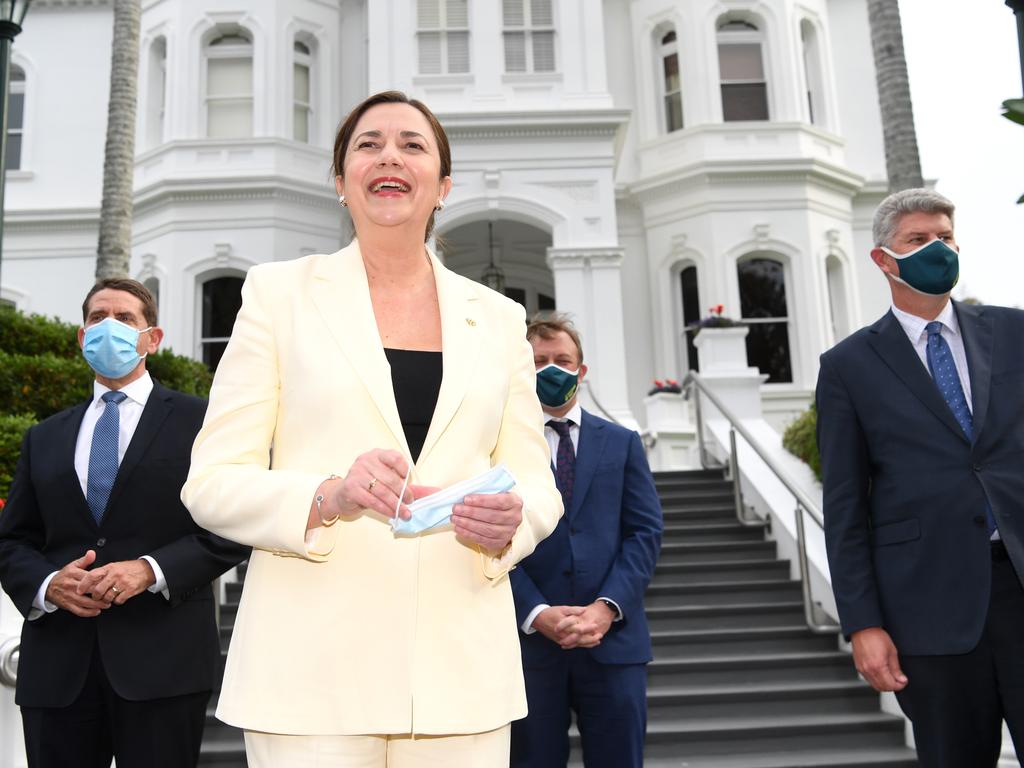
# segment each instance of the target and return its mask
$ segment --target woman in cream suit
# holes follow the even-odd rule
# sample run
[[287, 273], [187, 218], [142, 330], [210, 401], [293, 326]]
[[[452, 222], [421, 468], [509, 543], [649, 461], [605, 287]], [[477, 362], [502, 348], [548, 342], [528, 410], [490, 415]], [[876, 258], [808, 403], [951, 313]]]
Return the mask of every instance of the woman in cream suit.
[[[551, 470], [522, 308], [504, 297], [447, 270], [423, 244], [450, 188], [450, 150], [443, 130], [427, 107], [394, 91], [370, 97], [349, 114], [335, 141], [334, 161], [339, 199], [351, 212], [358, 239], [337, 253], [262, 265], [249, 270], [233, 335], [218, 369], [204, 426], [197, 439], [183, 499], [200, 526], [254, 547], [227, 662], [217, 717], [244, 729], [250, 766], [496, 767], [508, 765], [508, 723], [527, 714], [508, 571], [554, 529], [562, 510]], [[407, 519], [412, 499], [483, 472], [503, 461], [517, 481], [513, 492], [469, 497], [453, 510], [452, 525], [434, 533], [397, 538], [389, 524], [402, 495], [400, 515]]]

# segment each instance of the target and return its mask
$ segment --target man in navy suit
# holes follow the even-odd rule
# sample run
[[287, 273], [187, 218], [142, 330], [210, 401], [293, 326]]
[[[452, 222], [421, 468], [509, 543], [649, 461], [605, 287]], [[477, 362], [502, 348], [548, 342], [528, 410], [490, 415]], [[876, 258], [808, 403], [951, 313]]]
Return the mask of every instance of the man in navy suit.
[[951, 201], [927, 189], [910, 189], [890, 195], [875, 212], [871, 257], [890, 283], [892, 310], [822, 355], [817, 390], [818, 436], [823, 472], [825, 530], [833, 587], [844, 633], [851, 641], [856, 667], [878, 691], [895, 691], [902, 709], [911, 720], [922, 766], [977, 767], [997, 765], [1002, 721], [1006, 719], [1019, 754], [1024, 751], [1024, 540], [1024, 311], [969, 305], [949, 300], [959, 272]]
[[578, 334], [566, 318], [555, 316], [531, 322], [526, 334], [534, 349], [538, 394], [548, 420], [545, 430], [565, 511], [555, 531], [510, 573], [521, 640], [529, 713], [526, 719], [512, 723], [511, 764], [514, 768], [564, 768], [568, 761], [570, 713], [575, 711], [586, 768], [641, 768], [646, 721], [646, 665], [651, 659], [651, 642], [642, 599], [653, 573], [661, 544], [662, 512], [644, 450], [637, 433], [583, 411], [577, 401], [577, 388], [587, 371]]
[[16, 699], [21, 708], [29, 768], [103, 767], [115, 757], [119, 768], [183, 768], [197, 763], [208, 698], [220, 676], [220, 651], [211, 580], [249, 555], [248, 549], [210, 534], [196, 525], [178, 497], [189, 468], [191, 447], [205, 415], [205, 401], [164, 388], [150, 378], [144, 357], [156, 351], [162, 338], [152, 294], [135, 280], [111, 279], [97, 284], [85, 298], [79, 342], [96, 375], [93, 398], [34, 425], [26, 434], [6, 506], [0, 517], [0, 582], [26, 620], [22, 632]]

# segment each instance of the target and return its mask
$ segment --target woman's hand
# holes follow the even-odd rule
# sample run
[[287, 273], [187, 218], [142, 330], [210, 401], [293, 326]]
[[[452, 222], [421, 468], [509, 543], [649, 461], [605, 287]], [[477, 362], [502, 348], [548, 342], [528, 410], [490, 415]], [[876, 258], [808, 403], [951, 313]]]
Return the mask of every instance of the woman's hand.
[[459, 538], [479, 545], [492, 553], [499, 553], [508, 545], [522, 520], [522, 500], [517, 494], [509, 493], [468, 495], [462, 503], [453, 507], [452, 521], [456, 534]]
[[[344, 478], [337, 477], [326, 480], [317, 488], [317, 495], [322, 494], [324, 498], [318, 513], [316, 502], [312, 503], [308, 527], [313, 528], [333, 519], [337, 516], [353, 515], [362, 509], [372, 510], [388, 518], [394, 517], [409, 465], [400, 451], [385, 449], [375, 449], [360, 455], [351, 466]], [[409, 519], [411, 514], [406, 505], [414, 500], [416, 486], [405, 487], [399, 514], [404, 519]]]

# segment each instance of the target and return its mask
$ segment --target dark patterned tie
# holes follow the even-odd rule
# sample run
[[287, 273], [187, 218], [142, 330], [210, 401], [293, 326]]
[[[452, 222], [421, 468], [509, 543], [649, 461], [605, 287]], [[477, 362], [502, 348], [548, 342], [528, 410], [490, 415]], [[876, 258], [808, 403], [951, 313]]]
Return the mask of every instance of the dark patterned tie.
[[569, 513], [571, 507], [575, 474], [575, 451], [572, 441], [570, 431], [573, 422], [551, 420], [546, 423], [559, 435], [555, 466], [555, 473], [556, 485], [562, 496], [565, 513]]
[[119, 413], [118, 405], [128, 397], [121, 391], [109, 391], [101, 396], [105, 404], [104, 410], [96, 424], [92, 441], [88, 468], [87, 491], [87, 502], [97, 525], [102, 521], [118, 469]]
[[[928, 334], [927, 343], [927, 362], [933, 378], [949, 408], [969, 441], [973, 441], [973, 420], [948, 343], [941, 335], [942, 323], [938, 321], [932, 321], [925, 326]], [[986, 502], [986, 520], [990, 537], [997, 528], [990, 506]]]

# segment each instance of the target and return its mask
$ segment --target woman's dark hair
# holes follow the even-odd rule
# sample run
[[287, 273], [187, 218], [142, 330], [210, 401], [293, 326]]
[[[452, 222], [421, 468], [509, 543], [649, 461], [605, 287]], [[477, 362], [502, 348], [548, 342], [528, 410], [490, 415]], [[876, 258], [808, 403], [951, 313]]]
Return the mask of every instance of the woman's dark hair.
[[[431, 128], [438, 146], [440, 161], [440, 179], [451, 175], [451, 152], [449, 142], [443, 127], [429, 108], [419, 100], [409, 98], [405, 93], [391, 90], [371, 95], [350, 111], [341, 125], [336, 136], [333, 153], [333, 171], [335, 176], [343, 176], [344, 160], [357, 124], [362, 116], [372, 107], [382, 104], [408, 104], [423, 114]], [[434, 226], [434, 214], [432, 213], [427, 223], [425, 234], [425, 241], [429, 239]]]

